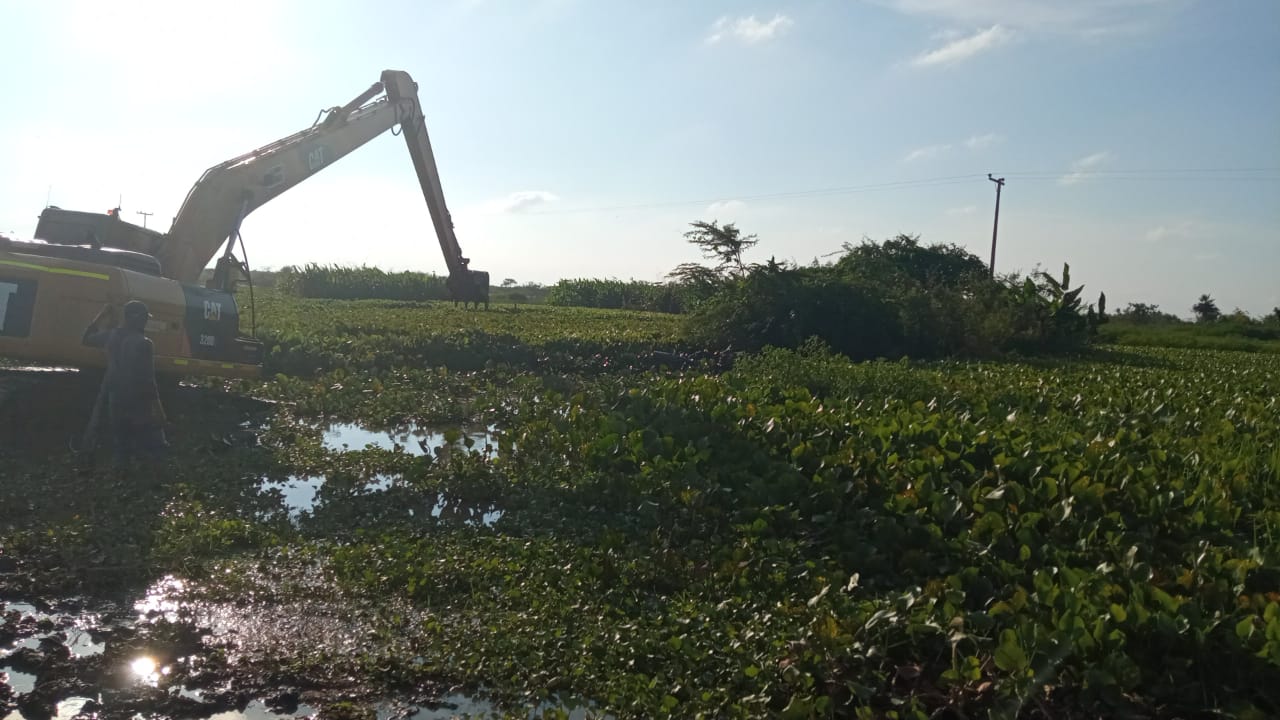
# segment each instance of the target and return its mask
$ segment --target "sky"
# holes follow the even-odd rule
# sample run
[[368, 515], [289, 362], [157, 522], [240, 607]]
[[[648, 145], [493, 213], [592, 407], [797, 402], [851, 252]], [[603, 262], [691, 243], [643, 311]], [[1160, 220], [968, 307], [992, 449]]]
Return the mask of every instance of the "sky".
[[[696, 220], [730, 223], [760, 239], [748, 260], [830, 261], [844, 244], [911, 234], [925, 243], [955, 243], [990, 259], [996, 177], [1003, 177], [996, 263], [997, 272], [1059, 271], [1065, 262], [1089, 299], [1104, 291], [1112, 309], [1143, 301], [1184, 317], [1202, 292], [1224, 309], [1263, 315], [1280, 302], [1280, 1], [1256, 0], [813, 0], [786, 2], [552, 0], [75, 2], [48, 0], [38, 3], [0, 2], [0, 32], [7, 60], [0, 81], [0, 232], [28, 239], [45, 204], [102, 212], [121, 202], [125, 219], [163, 231], [204, 169], [312, 125], [320, 109], [343, 104], [377, 81], [382, 69], [403, 69], [416, 79], [444, 189], [463, 253], [495, 279], [547, 283], [578, 276], [660, 281], [676, 264], [700, 259], [683, 235]], [[389, 131], [253, 213], [241, 227], [253, 268], [316, 262], [446, 272], [405, 144]]]

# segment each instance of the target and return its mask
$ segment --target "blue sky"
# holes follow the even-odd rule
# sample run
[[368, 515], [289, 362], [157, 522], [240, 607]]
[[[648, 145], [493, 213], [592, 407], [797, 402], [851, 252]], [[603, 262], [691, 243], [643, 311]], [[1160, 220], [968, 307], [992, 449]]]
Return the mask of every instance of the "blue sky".
[[[1066, 261], [1090, 298], [1105, 290], [1113, 307], [1140, 300], [1182, 315], [1206, 291], [1223, 307], [1261, 314], [1280, 304], [1280, 6], [1271, 0], [823, 0], [772, 3], [572, 0], [441, 0], [437, 2], [49, 2], [0, 5], [0, 27], [9, 61], [0, 83], [7, 104], [0, 121], [0, 231], [28, 237], [47, 198], [65, 208], [105, 211], [122, 196], [125, 217], [164, 230], [203, 169], [312, 124], [318, 110], [348, 101], [389, 68], [407, 70], [418, 82], [444, 186], [463, 251], [495, 277], [541, 282], [583, 276], [655, 279], [698, 254], [681, 238], [690, 221], [718, 219], [761, 237], [753, 256], [809, 262], [849, 243], [907, 233], [989, 254], [994, 190], [985, 173], [1004, 177], [997, 270], [1059, 269]], [[404, 144], [388, 133], [259, 210], [242, 227], [254, 266], [330, 262], [443, 272], [444, 267]]]

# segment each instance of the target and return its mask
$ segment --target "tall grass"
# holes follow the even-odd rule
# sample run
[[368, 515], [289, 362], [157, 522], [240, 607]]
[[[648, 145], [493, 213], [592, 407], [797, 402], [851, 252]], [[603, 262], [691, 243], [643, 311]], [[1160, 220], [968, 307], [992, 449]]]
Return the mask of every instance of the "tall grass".
[[1099, 330], [1098, 342], [1122, 345], [1178, 348], [1249, 351], [1253, 352], [1280, 353], [1280, 325], [1258, 322], [1246, 323], [1229, 319], [1208, 323], [1158, 323], [1148, 324], [1117, 320], [1104, 324]]
[[278, 273], [276, 283], [281, 292], [298, 297], [340, 299], [381, 299], [406, 301], [449, 300], [450, 296], [444, 278], [437, 275], [404, 271], [392, 273], [373, 267], [346, 267], [334, 265], [309, 264], [300, 269], [292, 266], [282, 268]]
[[545, 301], [549, 305], [638, 310], [672, 313], [681, 313], [686, 309], [682, 289], [670, 284], [610, 279], [566, 279], [558, 282], [550, 288]]

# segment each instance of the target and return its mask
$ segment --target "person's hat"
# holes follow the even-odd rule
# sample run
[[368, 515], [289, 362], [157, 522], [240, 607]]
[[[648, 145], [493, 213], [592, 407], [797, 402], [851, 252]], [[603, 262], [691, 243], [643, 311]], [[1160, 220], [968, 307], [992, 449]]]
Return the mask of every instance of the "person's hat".
[[146, 319], [151, 317], [148, 306], [144, 302], [136, 300], [128, 301], [124, 306], [124, 314], [126, 318], [133, 318]]

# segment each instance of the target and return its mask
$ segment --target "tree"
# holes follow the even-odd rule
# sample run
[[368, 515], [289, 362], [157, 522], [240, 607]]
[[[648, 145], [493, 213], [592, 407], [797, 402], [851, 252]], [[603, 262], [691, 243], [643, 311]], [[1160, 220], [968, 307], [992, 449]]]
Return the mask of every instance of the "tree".
[[888, 274], [906, 277], [918, 284], [931, 287], [942, 285], [952, 287], [968, 286], [988, 278], [989, 272], [987, 265], [979, 258], [960, 246], [943, 244], [921, 245], [918, 236], [900, 234], [879, 244], [866, 239], [859, 245], [843, 243], [844, 254], [835, 264], [844, 274], [857, 277], [883, 279]]
[[1179, 318], [1169, 313], [1162, 312], [1157, 304], [1131, 302], [1121, 311], [1117, 314], [1116, 318], [1139, 324], [1162, 323], [1175, 323], [1180, 322]]
[[1275, 307], [1269, 316], [1264, 317], [1264, 323], [1280, 326], [1280, 307]]
[[506, 278], [501, 282], [501, 287], [506, 288], [513, 287], [517, 285], [517, 281], [513, 278]]
[[746, 267], [742, 260], [742, 253], [757, 244], [758, 240], [756, 234], [744, 236], [732, 222], [721, 227], [715, 220], [709, 223], [702, 221], [691, 223], [693, 229], [683, 234], [693, 244], [699, 247], [706, 259], [718, 260], [718, 264], [715, 269], [718, 273], [740, 276], [746, 275]]
[[696, 263], [683, 263], [667, 274], [668, 278], [680, 284], [700, 289], [712, 288], [720, 282], [722, 277], [716, 270]]
[[1204, 323], [1217, 321], [1221, 316], [1221, 312], [1214, 301], [1209, 294], [1202, 294], [1196, 304], [1191, 307], [1196, 316], [1198, 322]]

